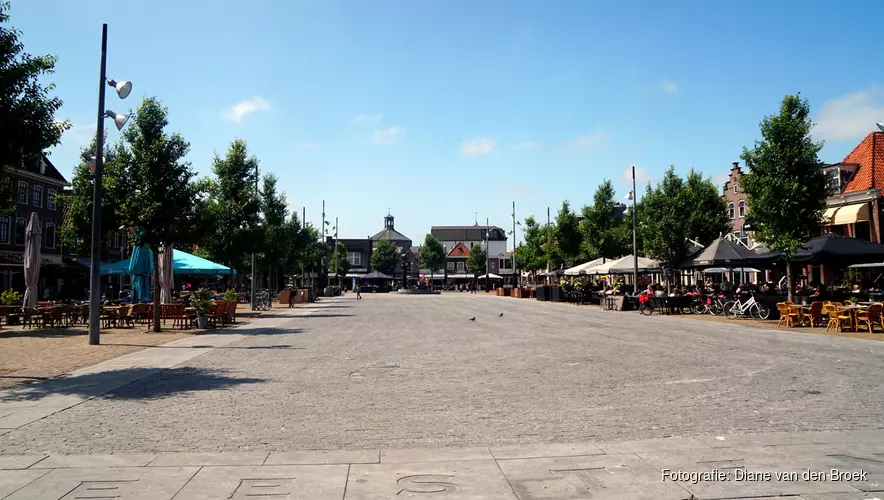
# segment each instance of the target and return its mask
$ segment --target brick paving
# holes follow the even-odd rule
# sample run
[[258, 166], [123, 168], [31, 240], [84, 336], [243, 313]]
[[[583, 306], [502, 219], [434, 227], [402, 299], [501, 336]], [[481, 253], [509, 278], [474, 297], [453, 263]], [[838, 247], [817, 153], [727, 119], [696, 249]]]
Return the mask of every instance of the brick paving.
[[590, 308], [475, 295], [408, 296], [367, 294], [361, 302], [349, 297], [325, 301], [315, 313], [304, 317], [282, 308], [236, 332], [246, 337], [108, 393], [0, 435], [0, 455], [54, 453], [270, 451], [497, 446], [538, 443], [606, 441], [677, 436], [723, 436], [733, 433], [856, 430], [884, 428], [884, 402], [878, 369], [884, 359], [884, 343], [655, 316], [645, 317]]

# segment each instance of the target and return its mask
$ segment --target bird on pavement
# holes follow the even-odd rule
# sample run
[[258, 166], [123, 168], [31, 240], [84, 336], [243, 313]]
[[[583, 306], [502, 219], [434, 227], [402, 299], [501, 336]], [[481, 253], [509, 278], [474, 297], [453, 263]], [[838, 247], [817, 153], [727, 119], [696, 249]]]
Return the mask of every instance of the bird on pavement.
[[471, 321], [475, 321], [476, 319], [476, 317], [474, 316], [469, 319]]
[[503, 317], [504, 313], [502, 312], [497, 316], [502, 317]]

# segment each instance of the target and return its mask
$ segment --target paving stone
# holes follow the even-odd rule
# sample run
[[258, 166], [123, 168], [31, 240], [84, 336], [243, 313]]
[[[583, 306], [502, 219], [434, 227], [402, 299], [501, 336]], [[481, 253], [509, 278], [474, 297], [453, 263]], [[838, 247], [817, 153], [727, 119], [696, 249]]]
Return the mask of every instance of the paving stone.
[[203, 452], [201, 453], [161, 453], [152, 461], [148, 465], [153, 467], [168, 466], [213, 466], [236, 465], [262, 465], [268, 456], [268, 452]]
[[347, 482], [348, 465], [327, 465], [325, 466], [273, 466], [205, 467], [175, 496], [175, 500], [213, 500], [222, 499], [239, 500], [256, 499], [317, 500], [339, 500], [343, 497]]
[[498, 447], [493, 445], [490, 449], [494, 457], [499, 460], [527, 458], [558, 457], [592, 455], [601, 455], [606, 453], [596, 445], [592, 443], [575, 443], [571, 444], [555, 443], [551, 444], [519, 445]]
[[5, 498], [9, 495], [49, 472], [46, 470], [0, 470], [0, 498]]
[[680, 450], [661, 452], [636, 452], [637, 456], [659, 471], [666, 469], [672, 470], [707, 471], [721, 469], [748, 468], [770, 466], [785, 461], [795, 461], [787, 454], [773, 449], [761, 447], [741, 448]]
[[711, 448], [696, 438], [689, 438], [671, 437], [667, 438], [626, 441], [610, 442], [600, 442], [594, 443], [604, 452], [610, 454], [663, 451], [682, 450], [708, 450]]
[[[170, 500], [194, 475], [200, 469], [195, 467], [177, 468], [115, 467], [117, 468], [81, 468], [52, 470], [3, 500], [62, 500], [116, 498], [127, 500]], [[7, 472], [45, 472], [47, 471], [27, 470]]]
[[89, 454], [51, 455], [33, 466], [35, 468], [51, 469], [62, 468], [79, 468], [88, 467], [92, 468], [103, 467], [142, 467], [147, 465], [152, 461], [157, 458], [157, 454], [129, 453], [116, 453], [114, 454]]
[[632, 454], [509, 460], [501, 460], [499, 464], [504, 474], [520, 500], [569, 499], [632, 499], [681, 500], [687, 497], [686, 491], [673, 482], [661, 481], [659, 472]]
[[346, 500], [385, 500], [393, 498], [425, 498], [429, 496], [437, 496], [453, 500], [467, 499], [480, 500], [516, 499], [511, 488], [495, 462], [489, 461], [442, 462], [401, 464], [351, 465], [347, 485]]
[[450, 448], [428, 449], [389, 449], [381, 450], [381, 463], [408, 463], [431, 462], [457, 461], [478, 460], [494, 460], [493, 456], [488, 448], [483, 447], [481, 448]]
[[358, 450], [348, 451], [344, 450], [320, 451], [303, 450], [305, 451], [287, 452], [271, 452], [264, 462], [265, 465], [311, 465], [342, 464], [361, 463], [368, 464], [379, 463], [379, 450]]
[[25, 469], [47, 457], [45, 454], [34, 454], [32, 455], [8, 455], [6, 456], [0, 455], [0, 470], [17, 469]]
[[782, 432], [751, 434], [746, 434], [707, 436], [698, 436], [696, 439], [713, 448], [768, 446], [780, 446], [798, 444], [802, 445], [859, 442], [869, 442], [876, 439], [884, 445], [884, 431], [876, 431], [814, 432]]
[[803, 494], [800, 498], [804, 500], [884, 500], [884, 494], [854, 493], [835, 493], [833, 494]]

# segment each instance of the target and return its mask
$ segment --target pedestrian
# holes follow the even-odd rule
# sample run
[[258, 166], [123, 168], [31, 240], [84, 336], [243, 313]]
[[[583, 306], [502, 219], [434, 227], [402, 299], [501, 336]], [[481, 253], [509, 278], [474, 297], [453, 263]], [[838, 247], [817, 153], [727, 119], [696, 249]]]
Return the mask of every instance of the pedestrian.
[[288, 307], [291, 308], [294, 306], [294, 302], [296, 293], [296, 290], [291, 285], [289, 288], [290, 293], [289, 294], [288, 303]]
[[355, 288], [356, 294], [356, 298], [357, 300], [361, 300], [362, 299], [361, 294], [361, 287], [358, 285], [357, 284]]

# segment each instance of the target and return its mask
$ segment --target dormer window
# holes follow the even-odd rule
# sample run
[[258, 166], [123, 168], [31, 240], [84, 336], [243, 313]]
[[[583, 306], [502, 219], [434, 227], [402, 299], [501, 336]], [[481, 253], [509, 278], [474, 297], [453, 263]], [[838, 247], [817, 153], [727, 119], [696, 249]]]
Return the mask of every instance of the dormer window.
[[733, 194], [738, 194], [738, 184], [734, 183], [733, 188], [732, 187]]

